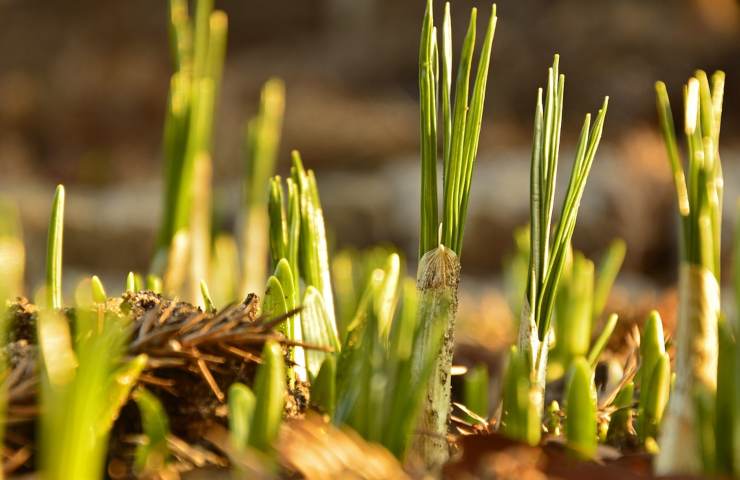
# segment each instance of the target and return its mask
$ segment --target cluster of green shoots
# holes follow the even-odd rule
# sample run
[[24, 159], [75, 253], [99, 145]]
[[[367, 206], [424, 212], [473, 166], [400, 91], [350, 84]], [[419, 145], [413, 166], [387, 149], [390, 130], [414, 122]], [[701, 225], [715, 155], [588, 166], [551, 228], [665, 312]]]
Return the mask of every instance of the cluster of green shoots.
[[[450, 382], [463, 236], [480, 133], [496, 16], [493, 6], [470, 88], [478, 12], [472, 9], [453, 88], [451, 13], [446, 4], [439, 41], [430, 0], [423, 19], [419, 56], [421, 183], [419, 261], [416, 281], [406, 276], [404, 259], [390, 247], [331, 255], [315, 173], [293, 152], [289, 177], [275, 176], [284, 103], [284, 86], [274, 79], [264, 86], [258, 115], [248, 123], [245, 145], [244, 199], [237, 235], [211, 228], [211, 137], [225, 54], [227, 22], [225, 13], [213, 10], [213, 0], [197, 0], [192, 18], [186, 0], [170, 0], [170, 37], [175, 60], [164, 130], [165, 189], [164, 211], [151, 270], [145, 277], [131, 272], [125, 282], [126, 293], [147, 289], [165, 296], [187, 300], [212, 313], [255, 292], [262, 295], [262, 318], [281, 320], [282, 342], [266, 341], [253, 383], [230, 385], [227, 397], [230, 460], [235, 470], [246, 475], [252, 453], [273, 467], [288, 393], [308, 386], [310, 407], [335, 424], [350, 427], [367, 440], [384, 446], [400, 460], [412, 458], [435, 474], [447, 460], [451, 397]], [[505, 435], [535, 446], [546, 436], [562, 436], [578, 458], [595, 458], [600, 443], [639, 446], [657, 454], [658, 472], [740, 472], [740, 350], [736, 347], [737, 325], [720, 314], [719, 281], [723, 176], [718, 151], [724, 77], [697, 72], [684, 90], [688, 175], [684, 174], [665, 85], [657, 84], [659, 116], [677, 191], [681, 233], [680, 323], [674, 340], [677, 362], [673, 373], [659, 314], [653, 311], [633, 339], [640, 344], [625, 365], [602, 355], [618, 321], [616, 314], [605, 315], [607, 300], [625, 256], [625, 242], [614, 240], [597, 266], [572, 245], [578, 212], [603, 131], [608, 98], [593, 120], [586, 114], [558, 217], [554, 216], [565, 81], [556, 55], [544, 90], [537, 91], [531, 161], [529, 226], [516, 233], [517, 250], [506, 273], [514, 308], [520, 317], [517, 344], [511, 347], [503, 377], [501, 398], [491, 425]], [[62, 292], [62, 254], [65, 189], [57, 187], [49, 225], [45, 286], [37, 297], [40, 387], [39, 464], [44, 479], [101, 477], [111, 430], [123, 405], [132, 400], [139, 409], [144, 440], [136, 447], [134, 472], [151, 476], [167, 468], [171, 457], [168, 418], [158, 397], [137, 382], [148, 361], [147, 355], [127, 356], [132, 319], [109, 306], [110, 298], [96, 275], [77, 286], [74, 309], [65, 309]], [[0, 205], [0, 313], [6, 318], [7, 300], [22, 293], [24, 252], [16, 214], [5, 204]], [[463, 388], [469, 419], [487, 421], [490, 409], [487, 368], [469, 370]], [[740, 305], [740, 226], [736, 239], [735, 285]], [[606, 365], [607, 380], [596, 386], [595, 371]], [[442, 199], [437, 194], [438, 156], [442, 165]]]

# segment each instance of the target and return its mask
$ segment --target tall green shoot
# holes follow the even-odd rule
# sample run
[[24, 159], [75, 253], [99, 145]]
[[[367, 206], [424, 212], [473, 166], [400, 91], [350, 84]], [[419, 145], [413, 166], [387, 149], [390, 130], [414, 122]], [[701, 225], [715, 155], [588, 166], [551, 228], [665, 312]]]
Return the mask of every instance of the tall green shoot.
[[718, 148], [724, 87], [724, 73], [716, 72], [710, 82], [704, 71], [697, 71], [684, 88], [684, 133], [686, 138], [688, 176], [684, 172], [683, 162], [676, 141], [671, 109], [665, 84], [656, 82], [657, 105], [659, 120], [675, 184], [680, 222], [679, 316], [676, 337], [676, 367], [677, 377], [663, 426], [660, 441], [660, 451], [655, 464], [656, 473], [697, 474], [712, 466], [706, 464], [708, 453], [702, 432], [706, 430], [701, 421], [713, 415], [705, 409], [713, 403], [717, 390], [718, 326], [720, 307], [719, 279], [720, 275], [721, 228], [723, 183], [722, 170]]
[[[437, 30], [434, 25], [432, 1], [428, 1], [422, 27], [419, 55], [421, 180], [421, 216], [417, 286], [419, 290], [419, 312], [422, 328], [437, 328], [433, 324], [439, 321], [445, 328], [445, 344], [429, 384], [419, 428], [429, 434], [419, 436], [414, 443], [414, 451], [430, 471], [436, 471], [446, 460], [449, 454], [445, 437], [449, 420], [450, 396], [450, 372], [454, 339], [454, 319], [456, 314], [461, 252], [473, 170], [477, 154], [492, 47], [497, 17], [493, 5], [482, 45], [472, 91], [470, 82], [476, 33], [477, 9], [471, 9], [469, 26], [463, 42], [454, 90], [452, 86], [452, 41], [450, 4], [445, 5], [441, 43], [437, 40]], [[441, 142], [443, 155], [443, 189], [441, 203], [443, 207], [441, 219], [438, 210], [437, 175], [437, 151]], [[441, 116], [442, 129], [437, 128]]]
[[548, 72], [548, 80], [543, 103], [543, 90], [538, 89], [535, 113], [533, 144], [530, 174], [530, 253], [527, 289], [521, 315], [518, 346], [527, 357], [531, 381], [540, 393], [536, 398], [538, 412], [543, 413], [545, 381], [553, 312], [559, 283], [568, 253], [587, 179], [601, 139], [608, 102], [607, 96], [592, 125], [590, 113], [586, 115], [579, 139], [568, 185], [558, 221], [553, 233], [552, 213], [554, 208], [555, 184], [559, 151], [565, 76], [559, 73], [559, 56], [555, 55], [553, 65]]

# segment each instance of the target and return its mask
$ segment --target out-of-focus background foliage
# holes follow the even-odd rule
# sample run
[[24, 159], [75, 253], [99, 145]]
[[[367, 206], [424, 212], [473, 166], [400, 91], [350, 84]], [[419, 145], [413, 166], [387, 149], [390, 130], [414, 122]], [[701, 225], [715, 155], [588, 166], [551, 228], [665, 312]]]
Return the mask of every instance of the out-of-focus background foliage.
[[[503, 257], [512, 249], [512, 229], [527, 222], [529, 150], [536, 87], [543, 85], [552, 54], [559, 51], [566, 82], [563, 165], [569, 168], [574, 140], [584, 113], [596, 111], [604, 94], [611, 96], [604, 142], [595, 163], [575, 238], [575, 246], [595, 256], [617, 235], [628, 241], [626, 278], [640, 285], [664, 285], [675, 279], [675, 212], [667, 162], [656, 127], [653, 84], [658, 78], [668, 82], [675, 110], [680, 111], [681, 86], [695, 68], [726, 70], [727, 80], [722, 144], [728, 219], [740, 188], [740, 5], [734, 0], [501, 0], [477, 171], [474, 177], [464, 260], [465, 273], [487, 279], [499, 275]], [[147, 269], [160, 210], [162, 123], [171, 66], [168, 48], [165, 0], [0, 0], [0, 192], [20, 202], [29, 260], [28, 280], [33, 285], [42, 271], [46, 225], [53, 184], [64, 181], [68, 189], [65, 258], [67, 272], [97, 273], [120, 284], [128, 269]], [[418, 35], [424, 7], [422, 0], [222, 0], [215, 3], [229, 15], [229, 44], [215, 135], [215, 207], [219, 226], [230, 227], [240, 196], [245, 120], [255, 112], [260, 85], [272, 75], [284, 78], [287, 88], [287, 107], [280, 170], [286, 172], [289, 149], [297, 148], [317, 174], [327, 220], [336, 246], [394, 243], [415, 257], [418, 223], [418, 120], [417, 67]], [[453, 1], [453, 33], [460, 42], [470, 5], [479, 6], [481, 29], [490, 8], [487, 2]]]

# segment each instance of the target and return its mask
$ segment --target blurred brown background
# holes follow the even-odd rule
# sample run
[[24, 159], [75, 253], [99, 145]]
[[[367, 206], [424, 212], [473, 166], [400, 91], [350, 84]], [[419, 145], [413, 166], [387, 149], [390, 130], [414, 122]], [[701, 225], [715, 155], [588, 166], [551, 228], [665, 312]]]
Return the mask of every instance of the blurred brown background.
[[[488, 276], [499, 272], [502, 258], [511, 248], [511, 230], [527, 221], [529, 149], [536, 87], [543, 85], [553, 52], [561, 53], [561, 68], [567, 78], [561, 165], [569, 169], [573, 145], [584, 114], [596, 110], [605, 94], [611, 97], [603, 146], [596, 160], [575, 240], [576, 246], [596, 256], [615, 235], [628, 240], [627, 275], [661, 285], [674, 279], [675, 208], [665, 155], [655, 124], [653, 84], [658, 78], [667, 81], [677, 112], [681, 86], [695, 68], [727, 72], [722, 152], [725, 171], [728, 239], [735, 200], [740, 193], [740, 8], [735, 0], [501, 0], [480, 150], [464, 251], [466, 273]], [[31, 282], [42, 272], [46, 223], [54, 183], [64, 182], [68, 187], [65, 263], [68, 271], [95, 272], [121, 283], [126, 270], [147, 269], [160, 210], [161, 133], [170, 65], [164, 0], [0, 0], [0, 192], [18, 200], [24, 220]], [[260, 85], [272, 74], [287, 81], [287, 107], [280, 170], [286, 170], [289, 149], [300, 149], [308, 166], [316, 169], [327, 219], [337, 246], [392, 242], [415, 257], [418, 208], [418, 136], [417, 57], [419, 29], [424, 8], [423, 0], [218, 0], [215, 5], [229, 13], [229, 47], [215, 133], [216, 207], [220, 224], [228, 228], [238, 207], [245, 121], [255, 112]], [[460, 42], [471, 5], [480, 7], [480, 30], [491, 6], [485, 2], [453, 1], [453, 36]], [[441, 2], [434, 2], [441, 17]]]

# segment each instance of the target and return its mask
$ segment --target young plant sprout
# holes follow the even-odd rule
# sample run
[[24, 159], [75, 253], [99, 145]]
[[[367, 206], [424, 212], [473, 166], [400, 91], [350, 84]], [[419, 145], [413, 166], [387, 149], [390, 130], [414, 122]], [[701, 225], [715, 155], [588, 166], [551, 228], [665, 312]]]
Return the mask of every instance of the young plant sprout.
[[52, 204], [48, 233], [46, 265], [46, 307], [57, 310], [62, 308], [62, 254], [64, 215], [65, 190], [63, 186], [59, 185], [56, 190]]
[[275, 342], [267, 342], [262, 353], [262, 365], [259, 370], [255, 382], [256, 402], [254, 408], [254, 414], [252, 418], [252, 424], [249, 430], [249, 445], [258, 450], [267, 451], [272, 448], [277, 436], [282, 417], [285, 398], [285, 385], [286, 373], [282, 350]]
[[[590, 113], [586, 117], [577, 146], [575, 158], [557, 226], [552, 234], [552, 218], [563, 106], [564, 76], [559, 73], [559, 57], [555, 55], [553, 65], [549, 70], [547, 87], [544, 102], [542, 89], [538, 90], [535, 113], [533, 145], [530, 174], [530, 213], [529, 262], [526, 287], [519, 326], [518, 348], [511, 353], [504, 389], [501, 428], [505, 434], [532, 444], [539, 442], [541, 420], [544, 410], [545, 382], [552, 331], [552, 319], [555, 308], [559, 284], [570, 249], [579, 207], [586, 183], [602, 135], [608, 100], [607, 96], [592, 126]], [[576, 328], [561, 331], [564, 352], [584, 351], [588, 344], [583, 339], [575, 340], [580, 328], [590, 325], [594, 311], [594, 293], [593, 266], [585, 258], [576, 260], [577, 283], [564, 288], [561, 300], [561, 315], [566, 323], [580, 319]], [[609, 328], [591, 351], [588, 358], [595, 362], [617, 320], [614, 316], [608, 323]], [[610, 265], [599, 284], [599, 306], [606, 302], [602, 298], [616, 275]], [[522, 361], [528, 373], [522, 374]]]
[[569, 371], [565, 406], [566, 412], [566, 423], [565, 427], [568, 447], [580, 458], [592, 458], [596, 452], [597, 446], [597, 438], [595, 389], [593, 382], [593, 370], [587, 361], [582, 357], [574, 360]]
[[[435, 329], [438, 322], [446, 330], [444, 346], [428, 388], [419, 430], [425, 433], [415, 438], [414, 451], [430, 471], [437, 471], [449, 456], [446, 439], [450, 407], [450, 376], [454, 339], [454, 320], [456, 314], [461, 252], [473, 170], [477, 154], [491, 53], [497, 17], [493, 5], [481, 49], [473, 87], [470, 92], [470, 81], [476, 33], [477, 9], [471, 10], [469, 27], [463, 43], [454, 91], [452, 87], [452, 41], [450, 4], [445, 5], [441, 43], [437, 40], [437, 30], [434, 25], [432, 2], [428, 0], [422, 28], [419, 56], [420, 123], [421, 137], [421, 215], [417, 285], [419, 292], [419, 316], [423, 328]], [[442, 217], [438, 217], [437, 172], [437, 150], [441, 142], [443, 155], [443, 172]], [[438, 134], [438, 118], [441, 114], [442, 129]]]
[[676, 336], [676, 367], [677, 377], [660, 436], [660, 451], [655, 463], [656, 472], [661, 474], [676, 473], [699, 473], [705, 470], [709, 456], [708, 445], [703, 439], [701, 419], [710, 417], [707, 411], [716, 395], [717, 385], [718, 340], [717, 334], [720, 305], [719, 279], [723, 180], [721, 163], [718, 149], [725, 75], [719, 71], [712, 76], [711, 84], [704, 71], [697, 71], [684, 89], [684, 131], [687, 141], [688, 175], [684, 175], [684, 169], [676, 141], [672, 114], [665, 84], [656, 82], [658, 115], [675, 183], [681, 227], [679, 285], [679, 315]]
[[[336, 323], [327, 244], [322, 210], [313, 170], [305, 170], [298, 152], [292, 152], [291, 178], [287, 179], [288, 203], [286, 212], [282, 182], [279, 176], [272, 177], [268, 207], [270, 222], [270, 247], [272, 263], [275, 269], [274, 275], [268, 279], [269, 307], [282, 311], [283, 307], [292, 312], [298, 307], [301, 296], [301, 279], [305, 287], [300, 305], [305, 309], [299, 314], [293, 314], [286, 326], [286, 334], [289, 340], [296, 342], [306, 341], [312, 345], [338, 351], [340, 345]], [[294, 373], [303, 381], [316, 375], [325, 356], [325, 352], [306, 351], [300, 346], [291, 349], [290, 358], [295, 364]]]
[[608, 100], [607, 96], [592, 126], [590, 113], [586, 116], [579, 140], [568, 186], [555, 233], [551, 236], [552, 217], [561, 128], [565, 76], [559, 73], [559, 58], [557, 54], [549, 71], [544, 106], [542, 89], [538, 90], [535, 118], [532, 157], [530, 176], [530, 258], [527, 291], [520, 321], [519, 349], [526, 354], [534, 389], [538, 392], [533, 398], [540, 415], [543, 409], [545, 378], [551, 331], [551, 323], [559, 281], [575, 227], [578, 211], [588, 176], [602, 135]]

